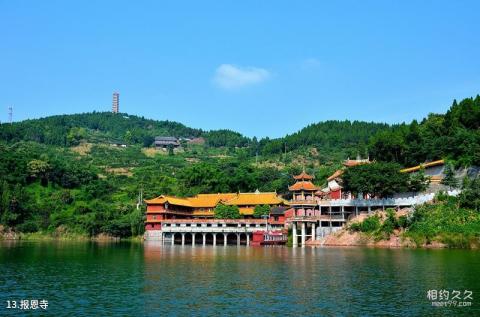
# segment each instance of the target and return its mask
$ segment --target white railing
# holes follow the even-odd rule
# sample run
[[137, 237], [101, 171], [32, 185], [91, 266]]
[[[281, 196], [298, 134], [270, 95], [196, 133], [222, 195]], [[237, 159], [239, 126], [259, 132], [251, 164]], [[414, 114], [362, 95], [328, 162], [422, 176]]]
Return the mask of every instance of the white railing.
[[250, 227], [181, 227], [177, 227], [162, 227], [160, 232], [188, 233], [186, 232], [195, 233], [252, 233], [256, 231], [266, 231], [266, 226]]
[[[358, 207], [381, 206], [409, 206], [418, 205], [433, 201], [436, 193], [430, 193], [428, 194], [423, 194], [414, 196], [406, 197], [391, 198], [377, 199], [348, 199], [326, 200], [321, 200], [317, 203], [321, 206], [330, 206], [334, 207], [339, 206], [353, 206]], [[451, 190], [446, 193], [450, 196], [456, 196], [460, 194], [460, 190]]]

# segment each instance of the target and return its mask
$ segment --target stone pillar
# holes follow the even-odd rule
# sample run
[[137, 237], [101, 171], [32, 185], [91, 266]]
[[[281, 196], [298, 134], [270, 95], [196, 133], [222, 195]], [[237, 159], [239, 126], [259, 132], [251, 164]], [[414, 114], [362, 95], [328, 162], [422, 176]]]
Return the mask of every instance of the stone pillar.
[[175, 234], [172, 233], [171, 236], [171, 244], [173, 247], [174, 243], [174, 240]]
[[293, 247], [297, 247], [298, 245], [297, 228], [297, 224], [296, 222], [292, 222], [292, 226], [293, 242]]
[[314, 223], [316, 222], [312, 223], [312, 241], [315, 241], [316, 239], [316, 223]]
[[181, 233], [182, 236], [181, 241], [182, 247], [185, 243], [185, 233]]
[[305, 246], [306, 236], [306, 223], [304, 222], [302, 222], [301, 231], [301, 246], [303, 247]]
[[195, 241], [196, 233], [192, 233], [192, 246], [195, 246]]
[[206, 244], [206, 233], [202, 233], [202, 245], [205, 246]]
[[246, 245], [249, 246], [250, 244], [250, 236], [248, 232], [247, 235], [247, 240]]
[[240, 233], [237, 233], [237, 246], [240, 246]]
[[213, 233], [213, 246], [216, 246], [216, 237], [217, 233]]
[[229, 234], [223, 233], [224, 239], [224, 246], [227, 246], [227, 235]]

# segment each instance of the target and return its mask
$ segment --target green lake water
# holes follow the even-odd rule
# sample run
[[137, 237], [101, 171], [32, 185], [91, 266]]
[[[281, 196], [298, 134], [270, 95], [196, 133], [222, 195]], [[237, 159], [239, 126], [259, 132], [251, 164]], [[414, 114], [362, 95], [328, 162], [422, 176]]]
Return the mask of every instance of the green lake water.
[[[270, 316], [480, 316], [480, 252], [465, 250], [426, 250], [347, 248], [316, 248], [258, 247], [164, 246], [154, 243], [37, 242], [36, 242], [0, 242], [0, 316], [161, 316], [165, 315], [182, 316]], [[432, 300], [427, 298], [427, 290], [444, 290], [461, 292], [461, 298], [471, 293], [471, 307], [432, 307]], [[24, 310], [7, 308], [8, 301], [33, 300], [48, 300], [48, 309]]]

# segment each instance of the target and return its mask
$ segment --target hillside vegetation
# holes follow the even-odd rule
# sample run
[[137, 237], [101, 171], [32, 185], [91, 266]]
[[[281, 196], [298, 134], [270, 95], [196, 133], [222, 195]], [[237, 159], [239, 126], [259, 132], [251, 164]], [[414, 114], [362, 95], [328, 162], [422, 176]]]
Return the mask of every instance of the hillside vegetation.
[[[341, 165], [341, 161], [349, 157], [368, 155], [379, 162], [391, 162], [390, 166], [414, 165], [432, 159], [446, 158], [458, 166], [480, 165], [480, 134], [479, 129], [480, 97], [455, 102], [446, 114], [433, 114], [419, 123], [404, 124], [392, 126], [376, 123], [341, 121], [328, 121], [311, 125], [294, 134], [277, 139], [263, 139], [249, 138], [230, 130], [205, 131], [188, 127], [176, 122], [151, 120], [127, 114], [95, 113], [56, 116], [0, 125], [0, 222], [4, 230], [11, 227], [18, 232], [42, 232], [56, 235], [73, 234], [92, 236], [102, 233], [123, 237], [141, 234], [143, 230], [143, 205], [137, 210], [138, 195], [141, 191], [146, 199], [162, 194], [185, 196], [202, 192], [275, 191], [288, 196], [287, 188], [292, 181], [291, 176], [306, 167], [308, 173], [314, 173], [319, 184]], [[181, 149], [170, 151], [156, 150], [151, 147], [155, 136], [174, 136], [186, 139], [200, 137], [205, 138], [205, 144], [191, 144], [183, 139]], [[116, 141], [127, 144], [126, 148], [112, 146]]]
[[442, 193], [438, 194], [434, 203], [418, 206], [410, 213], [398, 217], [393, 209], [387, 209], [385, 213], [380, 212], [366, 217], [363, 221], [350, 223], [347, 229], [351, 232], [360, 232], [365, 241], [379, 242], [399, 237], [404, 245], [414, 245], [418, 247], [427, 247], [433, 245], [460, 248], [480, 248], [480, 180], [474, 180], [467, 183], [465, 189], [459, 197], [450, 197]]

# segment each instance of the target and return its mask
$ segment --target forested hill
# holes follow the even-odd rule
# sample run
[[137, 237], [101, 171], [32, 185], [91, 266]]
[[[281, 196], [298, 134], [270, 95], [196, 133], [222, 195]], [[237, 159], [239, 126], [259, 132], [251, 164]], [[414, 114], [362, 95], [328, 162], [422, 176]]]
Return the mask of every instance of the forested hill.
[[386, 130], [373, 135], [370, 139], [368, 148], [371, 156], [377, 160], [384, 161], [396, 162], [404, 166], [410, 166], [427, 161], [431, 161], [442, 158], [450, 160], [458, 166], [480, 166], [480, 95], [473, 98], [466, 98], [460, 102], [454, 101], [452, 105], [446, 114], [431, 114], [420, 122], [414, 121], [409, 124], [396, 125]]
[[95, 112], [91, 113], [87, 113], [68, 115], [57, 115], [39, 119], [27, 120], [10, 125], [8, 124], [2, 124], [0, 131], [0, 139], [9, 142], [22, 140], [60, 146], [76, 145], [80, 140], [85, 139], [88, 141], [120, 141], [133, 144], [147, 142], [151, 142], [151, 137], [158, 136], [195, 137], [202, 135], [203, 131], [198, 129], [189, 128], [180, 123], [169, 121], [158, 121], [132, 115], [124, 114], [115, 114], [108, 112]]
[[249, 139], [236, 132], [224, 129], [222, 130], [204, 131], [200, 129], [191, 128], [177, 122], [165, 120], [159, 121], [133, 115], [123, 114], [114, 114], [110, 112], [93, 112], [80, 114], [51, 116], [45, 118], [21, 121], [13, 124], [2, 124], [0, 130], [0, 140], [10, 142], [21, 141], [32, 141], [45, 144], [61, 146], [69, 146], [76, 145], [83, 140], [94, 143], [123, 142], [127, 144], [142, 144], [147, 147], [152, 144], [155, 136], [173, 136], [181, 138], [189, 138], [204, 137], [208, 145], [215, 147], [230, 146], [247, 146]]
[[295, 150], [307, 146], [320, 148], [326, 150], [352, 148], [360, 154], [365, 155], [367, 151], [367, 145], [371, 136], [377, 133], [388, 129], [389, 125], [382, 123], [351, 121], [347, 120], [343, 121], [335, 121], [331, 120], [310, 125], [291, 135], [276, 139], [269, 140], [268, 138], [261, 140], [260, 144], [263, 154], [283, 153], [286, 150]]
[[183, 138], [203, 137], [206, 142], [205, 146], [213, 148], [246, 148], [250, 156], [260, 155], [273, 156], [293, 152], [304, 154], [314, 147], [319, 153], [319, 159], [323, 161], [336, 161], [359, 154], [383, 161], [394, 161], [406, 166], [441, 158], [449, 158], [461, 165], [480, 165], [479, 131], [480, 119], [480, 96], [474, 98], [467, 98], [458, 103], [454, 101], [447, 114], [431, 114], [420, 123], [416, 121], [392, 126], [382, 123], [352, 121], [327, 121], [309, 125], [295, 133], [281, 138], [273, 139], [266, 138], [259, 140], [255, 137], [251, 139], [231, 130], [219, 130], [207, 131], [188, 127], [180, 123], [171, 121], [159, 121], [126, 114], [115, 114], [108, 112], [98, 112], [68, 115], [61, 115], [0, 125], [0, 141], [8, 143], [23, 141], [32, 141], [43, 144], [65, 147], [75, 146], [83, 142], [95, 144], [107, 144], [113, 142], [123, 142], [127, 144], [148, 147], [152, 145], [155, 136], [173, 136]]
[[285, 153], [285, 150], [292, 151], [307, 147], [318, 147], [329, 151], [333, 156], [340, 151], [340, 156], [351, 154], [345, 153], [345, 149], [349, 149], [351, 153], [361, 152], [363, 154], [367, 152], [366, 146], [371, 136], [379, 131], [386, 130], [389, 126], [385, 124], [369, 122], [329, 121], [312, 124], [291, 135], [282, 138], [274, 139], [265, 138], [259, 141], [255, 138], [250, 139], [237, 132], [225, 129], [208, 131], [187, 127], [181, 123], [170, 121], [158, 121], [127, 114], [115, 114], [108, 112], [93, 112], [80, 114], [51, 116], [45, 118], [21, 121], [13, 124], [1, 124], [0, 129], [0, 140], [10, 143], [20, 141], [33, 141], [38, 143], [66, 147], [78, 145], [82, 141], [93, 143], [123, 142], [127, 144], [138, 144], [147, 147], [151, 145], [155, 136], [173, 136], [183, 138], [203, 137], [208, 147], [250, 147], [251, 153], [268, 155]]

